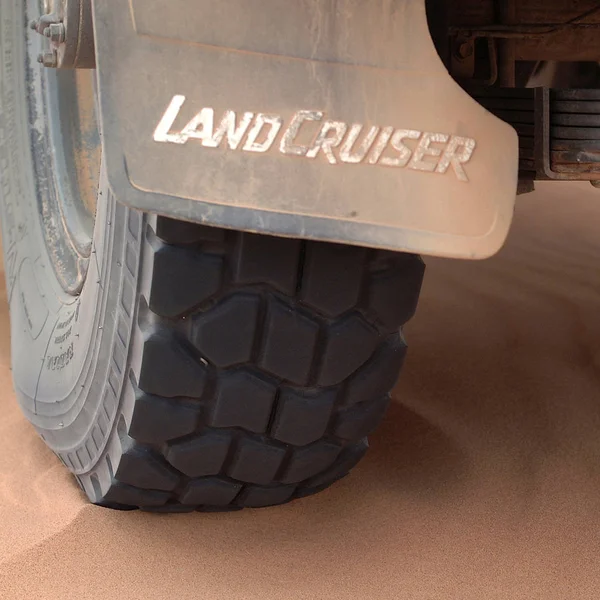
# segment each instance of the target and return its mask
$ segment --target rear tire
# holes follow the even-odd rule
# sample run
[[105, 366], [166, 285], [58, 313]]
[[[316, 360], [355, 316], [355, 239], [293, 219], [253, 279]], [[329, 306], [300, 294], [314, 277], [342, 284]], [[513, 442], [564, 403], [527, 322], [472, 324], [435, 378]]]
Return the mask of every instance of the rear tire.
[[43, 100], [50, 76], [35, 64], [37, 38], [25, 38], [26, 25], [40, 5], [36, 0], [1, 2], [0, 73], [0, 186], [4, 254], [11, 319], [13, 374], [16, 394], [25, 415], [77, 479], [92, 502], [117, 509], [141, 508], [161, 512], [230, 510], [279, 504], [320, 491], [347, 474], [367, 450], [366, 437], [382, 418], [406, 351], [400, 328], [415, 312], [424, 269], [421, 259], [412, 255], [222, 230], [144, 214], [121, 205], [101, 172], [93, 237], [87, 249], [70, 245], [57, 212], [56, 165], [61, 149], [49, 147], [48, 116]]
[[114, 448], [90, 476], [94, 502], [118, 508], [141, 507], [150, 510], [223, 510], [279, 504], [323, 489], [346, 475], [367, 451], [366, 437], [382, 419], [407, 348], [398, 330], [414, 313], [423, 274], [423, 263], [418, 257], [337, 245], [271, 237], [214, 229], [159, 217], [151, 219], [145, 231], [145, 255], [139, 289], [134, 347], [141, 349], [128, 370], [127, 390], [114, 437]]

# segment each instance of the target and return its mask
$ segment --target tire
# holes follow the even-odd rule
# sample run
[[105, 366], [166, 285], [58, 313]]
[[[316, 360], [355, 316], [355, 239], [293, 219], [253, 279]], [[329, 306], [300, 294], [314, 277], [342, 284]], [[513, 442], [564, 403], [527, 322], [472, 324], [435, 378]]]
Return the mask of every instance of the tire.
[[385, 411], [407, 347], [397, 329], [413, 315], [423, 272], [423, 262], [417, 257], [328, 244], [225, 231], [159, 218], [145, 231], [147, 254], [138, 292], [138, 334], [141, 351], [129, 376], [131, 406], [123, 411], [116, 459], [96, 474], [97, 500], [113, 507], [136, 506], [157, 510], [233, 509], [277, 504], [321, 490], [342, 477], [360, 460], [367, 448], [366, 436], [377, 426]]
[[[424, 271], [422, 260], [413, 255], [223, 230], [144, 214], [122, 206], [101, 173], [91, 251], [58, 258], [54, 241], [65, 235], [51, 209], [57, 198], [52, 175], [56, 158], [31, 99], [42, 94], [45, 82], [26, 51], [22, 33], [35, 0], [16, 0], [0, 5], [2, 59], [0, 77], [0, 187], [6, 276], [11, 315], [13, 373], [17, 397], [24, 413], [48, 445], [75, 476], [92, 503], [114, 508], [170, 512], [228, 510], [276, 505], [320, 491], [347, 474], [367, 450], [367, 436], [382, 418], [407, 349], [399, 328], [414, 315]], [[82, 287], [64, 287], [68, 263], [85, 275]]]

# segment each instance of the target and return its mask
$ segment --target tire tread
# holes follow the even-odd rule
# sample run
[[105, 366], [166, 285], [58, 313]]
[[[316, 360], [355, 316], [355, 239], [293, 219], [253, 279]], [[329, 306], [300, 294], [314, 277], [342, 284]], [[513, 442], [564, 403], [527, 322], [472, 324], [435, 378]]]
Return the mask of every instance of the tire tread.
[[366, 436], [382, 418], [407, 348], [399, 328], [413, 311], [423, 275], [423, 262], [416, 256], [228, 231], [157, 217], [157, 226], [149, 232], [152, 279], [144, 317], [138, 326], [144, 340], [140, 366], [125, 379], [135, 397], [133, 415], [113, 474], [111, 467], [104, 493], [96, 492], [95, 503], [120, 509], [140, 508], [155, 512], [221, 511], [276, 505], [320, 491], [346, 475], [364, 455], [368, 446]]

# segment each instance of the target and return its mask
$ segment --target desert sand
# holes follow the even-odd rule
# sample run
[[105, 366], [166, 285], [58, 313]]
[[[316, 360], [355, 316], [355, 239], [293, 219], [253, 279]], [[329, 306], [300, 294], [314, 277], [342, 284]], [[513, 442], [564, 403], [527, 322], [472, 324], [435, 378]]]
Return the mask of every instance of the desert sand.
[[128, 599], [292, 600], [301, 599], [495, 600], [583, 600], [600, 598], [600, 192], [587, 184], [539, 184], [537, 193], [519, 198], [514, 226], [506, 247], [493, 259], [476, 263], [429, 259], [421, 307], [406, 331], [410, 346], [409, 357], [384, 426], [372, 437], [371, 452], [353, 474], [323, 494], [279, 508], [232, 513], [161, 516], [139, 512], [119, 513], [87, 505], [74, 481], [20, 415], [11, 387], [7, 311], [3, 293], [0, 316], [0, 441], [0, 598], [9, 600]]

